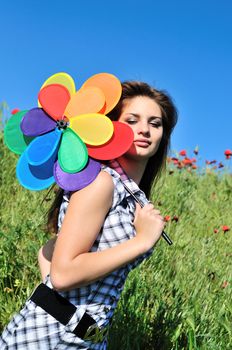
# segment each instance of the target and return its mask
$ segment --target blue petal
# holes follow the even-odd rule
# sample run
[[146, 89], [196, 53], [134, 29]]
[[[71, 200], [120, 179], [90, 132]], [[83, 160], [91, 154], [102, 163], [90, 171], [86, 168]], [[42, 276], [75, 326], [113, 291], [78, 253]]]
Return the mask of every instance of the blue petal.
[[53, 174], [54, 159], [48, 159], [48, 161], [43, 164], [38, 166], [34, 166], [28, 163], [27, 157], [25, 151], [20, 157], [17, 164], [16, 170], [16, 174], [19, 181], [22, 186], [30, 190], [34, 190], [36, 191], [45, 189], [51, 186], [55, 181]]
[[57, 156], [61, 135], [62, 135], [62, 131], [58, 129], [55, 129], [55, 130], [46, 134], [36, 137], [29, 145], [25, 151], [28, 163], [32, 165], [37, 166], [42, 164], [46, 162], [50, 159], [53, 159], [53, 164], [55, 161]]

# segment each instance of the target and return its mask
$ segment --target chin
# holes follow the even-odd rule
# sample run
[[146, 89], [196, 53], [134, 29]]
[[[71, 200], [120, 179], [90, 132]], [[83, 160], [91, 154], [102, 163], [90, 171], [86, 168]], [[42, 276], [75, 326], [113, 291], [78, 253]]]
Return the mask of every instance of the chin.
[[139, 157], [141, 157], [148, 158], [148, 159], [155, 155], [155, 154], [157, 151], [157, 149], [150, 150], [146, 148], [137, 148], [134, 150], [134, 154], [138, 156]]
[[127, 157], [136, 160], [140, 161], [143, 160], [147, 160], [154, 156], [158, 149], [158, 146], [157, 148], [152, 150], [147, 148], [137, 147], [136, 147], [133, 145], [128, 151], [125, 155]]
[[126, 157], [137, 161], [148, 161], [156, 152], [151, 153], [149, 152], [150, 153], [140, 152], [128, 152], [127, 154], [126, 152]]

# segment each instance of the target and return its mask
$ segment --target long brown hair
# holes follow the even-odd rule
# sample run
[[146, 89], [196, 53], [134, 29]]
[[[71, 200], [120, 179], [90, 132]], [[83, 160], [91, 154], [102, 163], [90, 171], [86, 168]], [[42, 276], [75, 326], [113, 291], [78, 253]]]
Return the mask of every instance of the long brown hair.
[[[163, 135], [157, 151], [149, 160], [139, 186], [145, 193], [149, 199], [152, 185], [158, 178], [161, 172], [165, 168], [167, 155], [170, 145], [170, 137], [177, 120], [177, 110], [171, 98], [166, 91], [158, 90], [143, 82], [133, 81], [127, 81], [122, 83], [122, 95], [117, 105], [107, 116], [112, 120], [118, 120], [122, 112], [124, 105], [124, 100], [132, 99], [138, 96], [145, 96], [151, 98], [159, 105], [162, 114], [163, 128]], [[58, 189], [52, 205], [48, 212], [48, 216], [47, 227], [50, 232], [56, 232], [60, 205], [61, 205], [64, 190]]]
[[161, 90], [158, 90], [143, 82], [133, 81], [127, 81], [122, 84], [122, 94], [119, 102], [114, 109], [110, 112], [108, 116], [113, 120], [117, 120], [121, 114], [123, 109], [125, 100], [132, 99], [138, 96], [143, 96], [148, 97], [155, 101], [159, 106], [161, 110], [162, 115], [163, 127], [163, 135], [158, 149], [156, 153], [149, 160], [139, 186], [145, 193], [148, 198], [150, 197], [150, 194], [153, 183], [157, 180], [160, 174], [165, 167], [167, 154], [170, 146], [170, 137], [174, 127], [177, 121], [177, 110], [171, 98], [168, 93]]
[[64, 190], [56, 186], [54, 187], [55, 197], [52, 204], [47, 213], [47, 231], [54, 234], [55, 233], [57, 233], [57, 228], [59, 212], [59, 209], [63, 199]]

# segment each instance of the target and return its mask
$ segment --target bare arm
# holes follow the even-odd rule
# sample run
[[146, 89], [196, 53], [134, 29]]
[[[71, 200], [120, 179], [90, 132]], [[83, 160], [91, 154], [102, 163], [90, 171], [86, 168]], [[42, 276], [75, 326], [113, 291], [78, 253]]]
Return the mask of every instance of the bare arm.
[[[59, 290], [66, 290], [85, 285], [102, 277], [131, 261], [152, 247], [160, 237], [163, 227], [163, 223], [162, 219], [158, 214], [153, 212], [152, 218], [153, 222], [156, 214], [157, 228], [153, 226], [151, 234], [151, 220], [147, 219], [153, 209], [153, 205], [147, 205], [142, 209], [138, 209], [139, 214], [136, 220], [138, 228], [137, 236], [112, 248], [97, 252], [89, 252], [100, 230], [112, 203], [113, 187], [113, 183], [110, 175], [102, 171], [95, 181], [85, 188], [75, 193], [71, 197], [70, 202], [56, 244], [52, 260], [51, 269], [51, 280], [54, 287]], [[145, 230], [148, 230], [149, 237], [142, 234]], [[143, 227], [144, 216], [148, 224]], [[142, 216], [142, 220], [138, 219]]]
[[51, 238], [43, 247], [41, 247], [38, 253], [38, 262], [43, 282], [44, 281], [46, 276], [50, 273], [51, 262], [54, 249], [54, 247], [57, 237], [53, 237], [55, 238]]

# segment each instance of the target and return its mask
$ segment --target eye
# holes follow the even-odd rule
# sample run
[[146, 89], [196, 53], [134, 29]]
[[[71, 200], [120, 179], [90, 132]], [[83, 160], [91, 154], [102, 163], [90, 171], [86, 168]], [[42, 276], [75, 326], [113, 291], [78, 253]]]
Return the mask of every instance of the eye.
[[137, 123], [137, 120], [135, 119], [129, 119], [125, 121], [127, 122], [127, 123], [132, 125]]
[[155, 128], [158, 128], [163, 125], [159, 122], [153, 122], [155, 121], [151, 122], [150, 121], [151, 126]]

